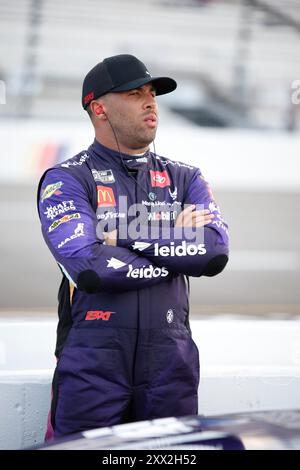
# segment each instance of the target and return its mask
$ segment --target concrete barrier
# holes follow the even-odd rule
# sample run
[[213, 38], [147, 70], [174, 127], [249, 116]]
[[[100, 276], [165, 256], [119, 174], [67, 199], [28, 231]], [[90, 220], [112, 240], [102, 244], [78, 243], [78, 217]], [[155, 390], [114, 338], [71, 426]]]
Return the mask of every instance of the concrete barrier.
[[[199, 413], [207, 415], [243, 411], [300, 408], [300, 320], [270, 320], [236, 319], [228, 317], [216, 317], [212, 319], [197, 320], [191, 321], [194, 339], [200, 351], [201, 379], [199, 398]], [[35, 318], [0, 318], [0, 449], [19, 449], [43, 442], [50, 399], [51, 378], [55, 364], [53, 353], [55, 341], [56, 319], [52, 316], [39, 320]]]

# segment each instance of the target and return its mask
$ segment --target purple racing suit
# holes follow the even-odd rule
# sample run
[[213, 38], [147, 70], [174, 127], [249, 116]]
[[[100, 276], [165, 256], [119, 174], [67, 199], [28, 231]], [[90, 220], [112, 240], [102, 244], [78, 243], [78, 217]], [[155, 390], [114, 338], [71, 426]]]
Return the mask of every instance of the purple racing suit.
[[[45, 172], [40, 181], [38, 192], [38, 204], [43, 236], [63, 275], [59, 293], [57, 340], [56, 348], [57, 364], [53, 379], [53, 392], [50, 420], [56, 437], [98, 427], [119, 424], [130, 421], [198, 414], [199, 354], [191, 335], [189, 324], [188, 276], [214, 276], [223, 270], [228, 260], [228, 242], [227, 227], [214, 200], [208, 185], [197, 168], [147, 152], [141, 156], [122, 155], [105, 147], [95, 140], [87, 150]], [[200, 229], [175, 227], [176, 219], [184, 205], [195, 204], [197, 208], [207, 208], [216, 215], [212, 222]], [[116, 247], [106, 244], [102, 234], [116, 229], [118, 234]]]

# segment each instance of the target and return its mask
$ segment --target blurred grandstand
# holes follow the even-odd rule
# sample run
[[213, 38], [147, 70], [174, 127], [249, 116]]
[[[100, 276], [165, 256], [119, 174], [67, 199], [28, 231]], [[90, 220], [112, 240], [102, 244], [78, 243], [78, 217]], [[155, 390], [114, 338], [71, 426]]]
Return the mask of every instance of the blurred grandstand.
[[11, 105], [0, 107], [0, 116], [13, 117], [82, 119], [79, 100], [82, 77], [101, 58], [126, 51], [141, 57], [153, 73], [169, 74], [180, 80], [180, 90], [166, 99], [167, 104], [178, 113], [203, 126], [229, 126], [296, 130], [300, 127], [299, 107], [293, 105], [290, 98], [292, 81], [298, 78], [300, 65], [299, 45], [300, 37], [300, 3], [296, 0], [169, 0], [95, 0], [64, 2], [56, 0], [2, 0], [0, 4], [0, 78], [7, 84], [7, 100]]
[[[213, 183], [216, 197], [229, 223], [231, 235], [231, 259], [225, 272], [216, 279], [192, 279], [192, 314], [214, 312], [299, 314], [300, 240], [292, 233], [298, 233], [300, 223], [294, 215], [298, 213], [300, 198], [299, 154], [300, 148], [300, 104], [293, 103], [292, 94], [300, 78], [300, 3], [295, 0], [199, 0], [94, 0], [63, 2], [56, 0], [1, 0], [0, 7], [0, 80], [6, 91], [6, 105], [0, 100], [0, 135], [2, 146], [1, 193], [1, 278], [6, 281], [0, 285], [1, 309], [55, 309], [59, 272], [41, 237], [35, 206], [35, 194], [38, 177], [45, 168], [80, 151], [93, 139], [92, 130], [80, 102], [82, 79], [89, 69], [104, 57], [120, 53], [131, 53], [141, 58], [153, 74], [174, 76], [179, 84], [175, 94], [159, 98], [162, 117], [157, 152], [180, 160], [187, 158], [184, 153], [196, 155], [194, 160]], [[13, 284], [15, 296], [10, 294]]]

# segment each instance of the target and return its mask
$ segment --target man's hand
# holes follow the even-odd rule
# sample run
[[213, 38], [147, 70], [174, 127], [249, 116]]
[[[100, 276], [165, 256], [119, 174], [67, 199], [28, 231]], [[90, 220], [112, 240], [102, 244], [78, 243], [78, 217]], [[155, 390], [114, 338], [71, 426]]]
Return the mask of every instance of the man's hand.
[[[199, 211], [195, 210], [196, 205], [191, 205], [183, 210], [179, 215], [176, 220], [175, 227], [201, 227], [210, 223], [215, 216], [207, 209]], [[106, 245], [113, 246], [117, 246], [117, 231], [116, 229], [110, 232], [103, 232], [104, 241]]]
[[183, 210], [179, 215], [176, 220], [175, 227], [201, 227], [210, 223], [214, 217], [214, 214], [210, 213], [208, 209], [198, 211], [193, 209], [197, 206], [191, 205]]
[[117, 242], [117, 229], [114, 230], [110, 232], [103, 232], [104, 241], [106, 245], [115, 246], [116, 246]]

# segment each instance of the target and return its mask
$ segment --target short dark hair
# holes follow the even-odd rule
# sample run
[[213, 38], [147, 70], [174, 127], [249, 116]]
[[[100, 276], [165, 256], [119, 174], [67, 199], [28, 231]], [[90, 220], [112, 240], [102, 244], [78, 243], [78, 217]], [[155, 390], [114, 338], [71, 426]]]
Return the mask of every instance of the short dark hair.
[[89, 104], [87, 108], [86, 109], [87, 112], [91, 120], [92, 120], [93, 115], [90, 104]]

